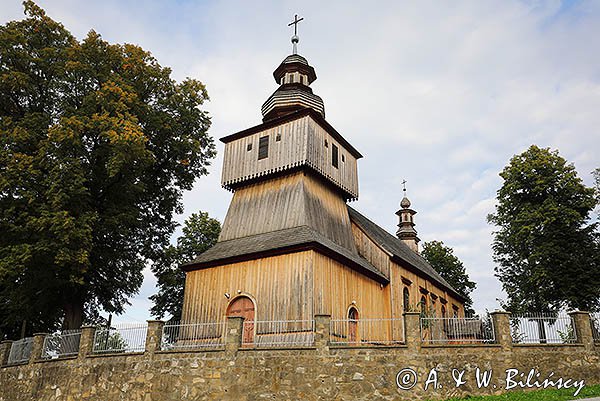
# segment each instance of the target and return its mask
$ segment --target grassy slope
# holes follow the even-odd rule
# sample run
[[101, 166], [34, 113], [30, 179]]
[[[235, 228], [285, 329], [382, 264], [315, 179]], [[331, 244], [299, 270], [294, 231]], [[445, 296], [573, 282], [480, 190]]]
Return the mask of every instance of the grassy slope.
[[444, 401], [461, 401], [465, 400], [474, 401], [567, 401], [575, 399], [600, 396], [600, 385], [593, 385], [591, 386], [585, 386], [576, 398], [573, 395], [575, 389], [565, 389], [559, 390], [551, 389], [536, 391], [530, 391], [526, 392], [520, 391], [508, 392], [508, 393], [496, 396], [470, 396], [463, 398], [451, 398]]

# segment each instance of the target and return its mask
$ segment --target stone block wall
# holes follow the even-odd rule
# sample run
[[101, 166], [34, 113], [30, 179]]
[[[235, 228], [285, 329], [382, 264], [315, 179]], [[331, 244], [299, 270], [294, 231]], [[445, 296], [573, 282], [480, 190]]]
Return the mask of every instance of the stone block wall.
[[[578, 339], [578, 344], [556, 345], [524, 345], [512, 344], [507, 316], [502, 313], [493, 314], [498, 344], [474, 345], [422, 345], [419, 336], [407, 332], [418, 327], [418, 314], [407, 313], [405, 319], [407, 344], [394, 346], [342, 347], [329, 344], [328, 316], [316, 316], [315, 347], [266, 349], [241, 348], [241, 319], [229, 319], [224, 349], [189, 352], [159, 350], [162, 322], [149, 322], [145, 353], [96, 355], [91, 352], [90, 341], [91, 329], [84, 329], [78, 357], [42, 361], [38, 345], [28, 364], [0, 367], [0, 401], [42, 400], [53, 401], [89, 400], [98, 401], [137, 400], [142, 401], [201, 400], [429, 400], [464, 394], [487, 394], [505, 392], [508, 383], [518, 389], [544, 380], [570, 379], [568, 386], [600, 383], [600, 347], [587, 337], [591, 332], [586, 314], [574, 316]], [[491, 375], [490, 383], [477, 385], [477, 378], [483, 379], [485, 374]], [[2, 343], [0, 350], [1, 363], [7, 347]]]

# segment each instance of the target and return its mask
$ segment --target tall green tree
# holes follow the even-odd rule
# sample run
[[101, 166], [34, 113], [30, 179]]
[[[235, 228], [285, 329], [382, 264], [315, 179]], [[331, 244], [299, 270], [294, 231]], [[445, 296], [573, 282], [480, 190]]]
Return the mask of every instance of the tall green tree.
[[136, 293], [142, 281], [142, 269], [148, 262], [159, 258], [175, 227], [173, 214], [182, 212], [182, 191], [191, 189], [195, 179], [208, 173], [206, 167], [215, 154], [214, 140], [207, 134], [211, 119], [201, 107], [209, 97], [202, 82], [190, 78], [178, 83], [171, 78], [171, 70], [160, 65], [150, 53], [135, 45], [109, 44], [92, 30], [81, 42], [31, 1], [24, 1], [26, 19], [0, 26], [0, 233], [0, 331], [13, 335], [24, 319], [29, 321], [29, 331], [51, 330], [62, 322], [64, 328], [78, 327], [84, 319], [93, 319], [100, 310], [119, 314], [130, 296]]
[[176, 245], [170, 245], [165, 248], [162, 257], [153, 264], [152, 269], [157, 278], [158, 293], [150, 297], [154, 304], [150, 313], [159, 318], [163, 318], [166, 314], [170, 315], [172, 320], [181, 321], [185, 281], [185, 272], [181, 269], [182, 265], [191, 261], [216, 243], [218, 239], [221, 229], [219, 221], [208, 216], [207, 212], [199, 212], [193, 214], [186, 220], [182, 229], [183, 235], [178, 238]]
[[447, 246], [441, 241], [433, 241], [423, 243], [421, 254], [438, 273], [461, 295], [465, 298], [465, 314], [472, 315], [475, 311], [472, 309], [473, 303], [470, 293], [476, 288], [476, 283], [470, 280], [462, 261], [455, 255], [453, 249]]
[[592, 311], [600, 306], [600, 243], [597, 230], [597, 223], [590, 222], [590, 215], [597, 203], [593, 189], [585, 186], [573, 165], [569, 163], [555, 151], [533, 145], [521, 154], [514, 156], [500, 174], [504, 181], [502, 187], [498, 190], [496, 211], [488, 217], [489, 222], [496, 225], [493, 246], [496, 274], [508, 296], [507, 307], [514, 312], [555, 312], [566, 307]]

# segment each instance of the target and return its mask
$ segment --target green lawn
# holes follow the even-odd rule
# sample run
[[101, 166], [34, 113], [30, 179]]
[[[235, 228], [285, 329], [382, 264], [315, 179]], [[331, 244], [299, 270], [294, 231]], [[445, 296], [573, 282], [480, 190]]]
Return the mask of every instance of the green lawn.
[[451, 398], [444, 401], [461, 401], [465, 400], [474, 401], [566, 401], [576, 399], [594, 397], [600, 396], [600, 385], [593, 385], [591, 386], [585, 386], [578, 395], [577, 397], [573, 397], [574, 389], [565, 389], [559, 390], [551, 389], [536, 391], [530, 391], [526, 392], [520, 391], [508, 392], [508, 393], [496, 396], [469, 396], [461, 398]]

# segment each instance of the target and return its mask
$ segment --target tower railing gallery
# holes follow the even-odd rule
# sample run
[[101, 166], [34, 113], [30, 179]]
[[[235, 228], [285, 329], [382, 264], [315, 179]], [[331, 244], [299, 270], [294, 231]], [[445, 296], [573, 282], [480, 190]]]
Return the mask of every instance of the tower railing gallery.
[[16, 341], [1, 341], [0, 346], [0, 366], [37, 363], [49, 360], [132, 354], [153, 354], [159, 352], [196, 352], [211, 350], [231, 353], [241, 349], [307, 347], [327, 352], [328, 348], [394, 346], [407, 347], [418, 352], [428, 347], [497, 346], [508, 352], [515, 346], [548, 346], [573, 345], [594, 351], [600, 344], [600, 314], [591, 315], [586, 312], [572, 312], [567, 315], [511, 315], [507, 312], [497, 311], [481, 318], [421, 318], [418, 312], [406, 312], [402, 318], [392, 319], [332, 319], [327, 315], [318, 315], [312, 320], [264, 321], [246, 321], [239, 317], [229, 317], [225, 321], [202, 323], [188, 323], [153, 321], [127, 325], [121, 324], [113, 325], [109, 328], [86, 326], [79, 330], [50, 334], [41, 333]]

